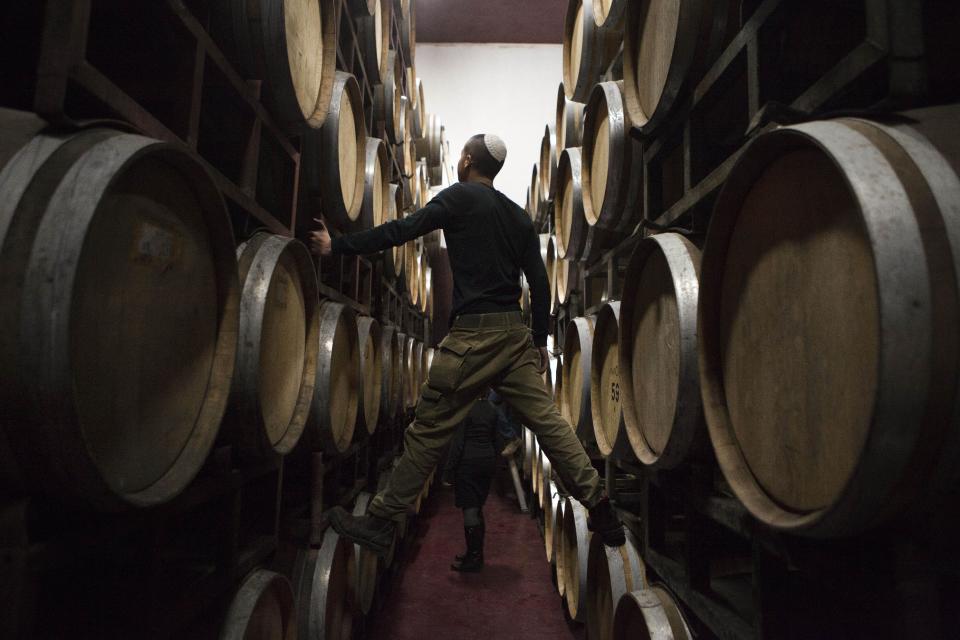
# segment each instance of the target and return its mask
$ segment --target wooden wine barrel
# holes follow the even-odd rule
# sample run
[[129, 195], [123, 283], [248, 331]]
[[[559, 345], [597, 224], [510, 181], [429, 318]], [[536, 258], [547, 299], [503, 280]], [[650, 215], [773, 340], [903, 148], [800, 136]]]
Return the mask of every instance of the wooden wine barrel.
[[540, 501], [539, 497], [542, 489], [541, 485], [542, 481], [542, 461], [543, 463], [542, 453], [539, 445], [539, 441], [535, 439], [535, 445], [533, 453], [532, 470], [532, 487], [533, 493], [537, 498], [536, 504], [539, 505]]
[[404, 60], [411, 65], [414, 63], [415, 57], [416, 35], [416, 15], [415, 7], [412, 0], [395, 0], [395, 7], [399, 7], [400, 46]]
[[563, 83], [566, 97], [579, 102], [584, 102], [593, 86], [599, 81], [616, 54], [620, 43], [617, 32], [598, 28], [594, 16], [593, 0], [569, 0], [564, 25], [563, 50]]
[[709, 431], [722, 472], [739, 499], [756, 518], [775, 527], [815, 536], [847, 535], [868, 528], [924, 501], [941, 511], [951, 504], [936, 497], [958, 486], [960, 446], [955, 417], [960, 349], [957, 336], [960, 233], [957, 136], [960, 108], [954, 106], [910, 112], [885, 124], [850, 118], [790, 126], [759, 137], [743, 152], [717, 202], [704, 254], [699, 302], [700, 376]]
[[[370, 615], [377, 588], [379, 569], [379, 559], [376, 553], [358, 544], [354, 544], [353, 553], [355, 562], [356, 590], [356, 602], [362, 615]], [[366, 515], [368, 506], [372, 499], [372, 494], [368, 492], [361, 492], [357, 497], [352, 514], [359, 517]]]
[[391, 144], [402, 144], [405, 127], [405, 112], [406, 106], [402, 99], [403, 95], [402, 90], [404, 78], [403, 64], [395, 51], [391, 49], [386, 52], [385, 59], [385, 69], [378, 83], [374, 88], [374, 112], [378, 121], [382, 121], [385, 127], [386, 137]]
[[[557, 309], [557, 259], [555, 241], [554, 235], [549, 235], [546, 242], [546, 246], [543, 254], [549, 285], [551, 299], [550, 300], [550, 309], [551, 313], [555, 313]], [[543, 242], [541, 237], [541, 246], [543, 246]]]
[[236, 445], [241, 456], [254, 460], [273, 454], [285, 455], [293, 449], [303, 432], [313, 399], [318, 355], [315, 345], [319, 339], [319, 304], [314, 266], [307, 248], [299, 240], [259, 232], [237, 250], [241, 292], [239, 339], [229, 408], [221, 435]]
[[581, 177], [581, 148], [567, 148], [560, 155], [557, 176], [557, 190], [554, 211], [554, 226], [556, 234], [556, 248], [558, 257], [568, 260], [579, 260], [583, 254], [588, 226], [583, 207], [583, 197]]
[[359, 86], [353, 75], [337, 71], [331, 102], [321, 131], [313, 132], [303, 138], [301, 182], [309, 209], [319, 208], [329, 223], [342, 230], [348, 230], [360, 215], [364, 192], [366, 135], [363, 107]]
[[645, 567], [633, 536], [628, 534], [626, 543], [618, 547], [607, 547], [598, 535], [591, 539], [588, 559], [587, 580], [587, 636], [592, 639], [603, 640], [612, 640], [613, 634], [614, 616], [617, 604], [624, 595], [647, 587]]
[[317, 382], [314, 389], [314, 397], [307, 429], [310, 439], [310, 449], [334, 453], [345, 451], [351, 443], [357, 418], [361, 383], [360, 376], [360, 360], [358, 331], [354, 312], [343, 304], [331, 301], [322, 301], [320, 311], [320, 331]]
[[365, 9], [355, 14], [355, 26], [366, 73], [370, 84], [380, 84], [391, 71], [388, 58], [392, 25], [392, 0], [369, 0]]
[[[381, 558], [382, 567], [387, 570], [393, 565], [400, 542], [404, 536], [406, 531], [406, 514], [404, 514], [398, 522], [390, 546], [385, 554]], [[384, 491], [390, 478], [392, 471], [388, 469], [381, 472], [377, 479], [377, 493]]]
[[603, 29], [610, 30], [622, 30], [626, 14], [626, 8], [630, 0], [592, 0], [593, 6], [593, 15], [596, 26]]
[[554, 527], [556, 524], [556, 513], [562, 499], [554, 482], [550, 481], [547, 485], [548, 489], [546, 493], [548, 497], [545, 502], [544, 515], [544, 543], [547, 561], [551, 563], [556, 563], [555, 555], [554, 538]]
[[594, 329], [591, 358], [590, 383], [591, 408], [594, 434], [599, 451], [605, 458], [616, 451], [620, 456], [630, 451], [623, 420], [619, 346], [621, 303], [617, 301], [612, 301], [605, 304], [598, 313]]
[[355, 223], [350, 227], [355, 231], [361, 231], [383, 224], [388, 218], [389, 200], [390, 196], [389, 183], [390, 170], [385, 143], [377, 138], [367, 138], [365, 152], [364, 189], [360, 215]]
[[587, 510], [581, 503], [571, 498], [565, 503], [563, 524], [564, 584], [564, 596], [568, 611], [572, 619], [581, 622], [585, 621], [587, 613], [587, 584], [589, 549], [592, 535], [587, 526]]
[[649, 588], [628, 592], [621, 597], [616, 605], [612, 635], [613, 640], [634, 640], [638, 639], [661, 640], [690, 640], [694, 637], [686, 622], [678, 604], [668, 590], [660, 585], [654, 585]]
[[[414, 124], [413, 137], [418, 140], [426, 135], [428, 118], [426, 108], [424, 86], [422, 80], [416, 76], [416, 71], [414, 67], [412, 71], [415, 81], [412, 86], [415, 87], [411, 91], [414, 97], [413, 100]], [[408, 84], [408, 88], [412, 85]]]
[[572, 101], [566, 97], [563, 82], [558, 89], [555, 130], [556, 134], [556, 154], [558, 163], [563, 150], [573, 147], [578, 147], [582, 145], [582, 137], [585, 103]]
[[392, 419], [397, 413], [401, 404], [402, 384], [401, 346], [399, 340], [399, 333], [395, 327], [390, 325], [382, 326], [380, 347], [381, 357], [381, 394], [380, 415], [388, 420]]
[[540, 490], [539, 497], [539, 504], [541, 511], [545, 518], [550, 507], [552, 498], [551, 487], [553, 485], [552, 474], [552, 463], [544, 450], [540, 450], [541, 461], [539, 466], [541, 477], [539, 483]]
[[357, 317], [360, 372], [359, 399], [358, 417], [369, 435], [375, 432], [379, 420], [382, 400], [383, 382], [382, 372], [383, 364], [383, 355], [381, 351], [382, 338], [380, 325], [375, 319], [368, 317]]
[[530, 479], [532, 482], [533, 457], [535, 442], [535, 437], [532, 432], [527, 427], [523, 427], [523, 462], [522, 469], [524, 480]]
[[419, 238], [407, 242], [404, 246], [404, 266], [406, 282], [406, 288], [410, 295], [411, 304], [418, 307], [419, 301], [420, 288], [419, 284], [421, 275], [420, 269], [422, 254], [422, 242]]
[[219, 635], [220, 640], [296, 640], [298, 636], [297, 622], [293, 591], [290, 582], [285, 576], [263, 569], [254, 569], [242, 582], [230, 605]]
[[[430, 178], [430, 173], [429, 169], [440, 166], [441, 162], [442, 128], [439, 118], [433, 114], [427, 114], [426, 119], [423, 138], [417, 141], [417, 153], [418, 157], [426, 160], [427, 172], [425, 172], [425, 178], [431, 183], [435, 182]], [[439, 180], [435, 181], [439, 184]]]
[[528, 195], [527, 212], [531, 219], [536, 219], [541, 208], [542, 198], [540, 190], [539, 171], [538, 163], [535, 163], [532, 168], [530, 183], [528, 190]]
[[[403, 278], [404, 272], [404, 246], [394, 246], [387, 250], [384, 261], [384, 270], [394, 279], [399, 280]], [[387, 221], [392, 221], [397, 219], [401, 216], [402, 210], [402, 191], [399, 185], [391, 183], [388, 186], [388, 208]]]
[[563, 551], [564, 547], [563, 528], [564, 515], [569, 498], [561, 497], [554, 512], [554, 523], [552, 528], [554, 556], [554, 578], [559, 594], [563, 599], [565, 591], [565, 556]]
[[411, 363], [412, 361], [410, 384], [410, 406], [414, 408], [419, 398], [419, 392], [423, 379], [423, 342], [414, 337], [411, 348]]
[[433, 360], [436, 354], [436, 349], [433, 347], [426, 347], [424, 350], [425, 357], [424, 358], [424, 366], [422, 379], [424, 384], [426, 382], [429, 371], [432, 365]]
[[337, 6], [333, 0], [253, 0], [249, 1], [230, 0], [214, 3], [213, 30], [231, 58], [236, 58], [245, 78], [263, 80], [263, 100], [279, 125], [288, 133], [297, 134], [321, 128], [327, 115], [335, 82], [337, 47]]
[[729, 18], [732, 2], [711, 0], [651, 0], [642, 3], [628, 2], [623, 33], [623, 70], [625, 103], [633, 124], [647, 136], [670, 114], [680, 95], [692, 87], [721, 52], [728, 29], [737, 29], [739, 25]]
[[593, 439], [590, 389], [591, 385], [591, 368], [594, 322], [593, 317], [577, 317], [567, 324], [563, 354], [563, 372], [564, 386], [561, 407], [562, 416], [568, 420], [580, 439]]
[[[402, 153], [402, 171], [403, 175], [409, 177], [413, 176], [416, 170], [416, 153], [413, 134], [413, 123], [414, 115], [410, 100], [407, 96], [404, 96], [404, 133]], [[411, 192], [411, 197], [405, 201], [407, 204], [406, 208], [412, 206], [413, 200]], [[410, 185], [411, 190], [420, 186], [418, 185]]]
[[643, 162], [641, 144], [630, 137], [631, 122], [623, 107], [622, 94], [623, 81], [599, 83], [595, 86], [588, 100], [583, 131], [582, 164], [582, 196], [584, 212], [587, 223], [613, 232], [630, 233], [640, 220], [643, 208]]
[[292, 580], [295, 595], [298, 627], [300, 640], [347, 640], [352, 637], [353, 613], [356, 607], [356, 570], [354, 556], [354, 546], [335, 532], [332, 527], [327, 529], [320, 549], [308, 549], [299, 551], [293, 565]]
[[[60, 133], [44, 130], [45, 123], [31, 114], [0, 109], [0, 289], [4, 296], [0, 311], [0, 428], [20, 469], [18, 489], [86, 503], [101, 509], [155, 505], [173, 498], [196, 476], [214, 442], [228, 398], [236, 353], [240, 294], [231, 225], [218, 190], [200, 165], [181, 149], [156, 140], [98, 127]], [[12, 464], [4, 464], [4, 475], [13, 482]]]
[[561, 305], [566, 303], [574, 291], [579, 288], [579, 267], [578, 263], [568, 260], [557, 260], [556, 265], [556, 269], [557, 305]]
[[430, 188], [429, 183], [428, 172], [425, 160], [420, 160], [418, 163], [418, 172], [417, 176], [419, 181], [419, 187], [418, 191], [420, 195], [420, 201], [417, 209], [421, 208], [430, 200]]
[[697, 438], [704, 436], [697, 353], [697, 302], [699, 286], [700, 250], [679, 234], [665, 233], [652, 236], [640, 242], [633, 252], [626, 272], [620, 318], [619, 372], [624, 430], [634, 454], [645, 464], [659, 468], [675, 468], [687, 458]]
[[555, 198], [556, 188], [556, 176], [559, 153], [555, 126], [547, 124], [545, 128], [544, 135], [541, 141], [541, 149], [539, 159], [540, 170], [539, 174], [541, 195], [545, 200], [551, 201]]
[[410, 382], [411, 370], [411, 366], [412, 336], [404, 333], [398, 333], [398, 346], [400, 350], [401, 366], [401, 388], [399, 414], [403, 414], [406, 409], [411, 406], [410, 400], [411, 388]]

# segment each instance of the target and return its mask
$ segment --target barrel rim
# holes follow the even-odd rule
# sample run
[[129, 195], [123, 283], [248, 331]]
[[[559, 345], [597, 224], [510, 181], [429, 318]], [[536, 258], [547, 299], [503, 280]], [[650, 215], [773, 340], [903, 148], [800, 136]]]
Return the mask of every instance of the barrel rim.
[[297, 631], [296, 620], [296, 611], [292, 584], [284, 575], [262, 568], [255, 568], [243, 579], [230, 604], [219, 634], [220, 640], [243, 640], [251, 617], [264, 594], [271, 592], [276, 596], [285, 613], [282, 640], [295, 640]]
[[[578, 260], [584, 255], [587, 231], [587, 223], [583, 210], [582, 159], [580, 147], [572, 147], [562, 151], [558, 165], [557, 190], [554, 208], [554, 225], [557, 242], [556, 247], [558, 257], [571, 260]], [[572, 184], [571, 195], [571, 216], [568, 238], [563, 219], [565, 207], [565, 191], [568, 180]]]
[[321, 338], [325, 335], [334, 335], [337, 327], [341, 322], [348, 334], [348, 341], [352, 345], [349, 372], [354, 392], [347, 398], [346, 415], [344, 422], [344, 433], [334, 434], [330, 421], [331, 401], [333, 395], [329, 388], [323, 389], [321, 384], [315, 385], [310, 421], [314, 439], [311, 445], [314, 449], [342, 452], [348, 449], [353, 439], [359, 408], [358, 388], [360, 383], [359, 342], [355, 312], [348, 306], [330, 299], [321, 299], [320, 308], [320, 327], [318, 345], [320, 352], [317, 376], [318, 380], [330, 380], [333, 371], [331, 354], [332, 340], [329, 345]]

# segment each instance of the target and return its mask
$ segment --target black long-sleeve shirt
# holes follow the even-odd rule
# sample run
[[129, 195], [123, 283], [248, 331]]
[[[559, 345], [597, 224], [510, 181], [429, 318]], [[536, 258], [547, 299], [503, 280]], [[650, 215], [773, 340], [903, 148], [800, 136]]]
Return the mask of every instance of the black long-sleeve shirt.
[[443, 229], [449, 254], [454, 283], [452, 318], [462, 314], [494, 313], [519, 310], [521, 269], [529, 283], [533, 321], [533, 339], [536, 346], [546, 346], [550, 300], [548, 279], [540, 253], [539, 239], [531, 220], [521, 208], [500, 192], [484, 184], [470, 182], [455, 184], [439, 193], [419, 211], [405, 218], [389, 222], [369, 230], [335, 238], [331, 246], [334, 253], [351, 254], [369, 254], [399, 245], [437, 229]]

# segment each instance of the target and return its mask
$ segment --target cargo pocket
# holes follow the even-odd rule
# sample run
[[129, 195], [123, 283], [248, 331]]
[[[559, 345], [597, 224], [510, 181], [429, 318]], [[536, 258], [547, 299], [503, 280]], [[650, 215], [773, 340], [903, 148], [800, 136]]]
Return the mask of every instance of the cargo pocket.
[[443, 394], [451, 393], [459, 387], [463, 379], [465, 358], [470, 349], [470, 345], [464, 341], [452, 336], [448, 336], [439, 344], [439, 349], [432, 362], [427, 381], [429, 387]]

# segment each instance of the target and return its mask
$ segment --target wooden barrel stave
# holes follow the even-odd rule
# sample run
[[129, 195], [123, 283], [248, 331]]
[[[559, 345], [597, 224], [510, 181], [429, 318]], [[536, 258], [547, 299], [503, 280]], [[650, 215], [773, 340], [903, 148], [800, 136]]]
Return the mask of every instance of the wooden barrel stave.
[[634, 453], [641, 462], [652, 467], [670, 469], [685, 461], [699, 438], [704, 438], [697, 352], [697, 304], [699, 288], [700, 250], [679, 234], [665, 233], [648, 237], [637, 245], [628, 264], [621, 306], [619, 360], [625, 434]]
[[352, 636], [354, 610], [356, 606], [356, 588], [357, 580], [353, 545], [330, 528], [325, 533], [320, 549], [299, 550], [293, 565], [292, 580], [296, 602], [297, 619], [300, 638], [318, 638], [344, 640]]
[[590, 398], [592, 349], [594, 329], [594, 321], [592, 317], [578, 317], [570, 321], [567, 326], [564, 348], [563, 377], [564, 382], [561, 409], [564, 418], [570, 422], [580, 440], [593, 440], [593, 432], [591, 404]]
[[285, 455], [294, 448], [304, 429], [312, 403], [317, 370], [317, 350], [311, 347], [319, 340], [319, 303], [313, 263], [305, 246], [297, 240], [260, 232], [244, 245], [238, 261], [241, 279], [240, 331], [229, 410], [226, 421], [230, 426], [223, 435], [235, 443], [241, 456], [250, 459], [258, 459], [273, 454]]
[[[5, 275], [0, 280], [5, 302], [0, 309], [0, 368], [5, 382], [0, 392], [5, 439], [24, 476], [18, 488], [111, 510], [127, 505], [147, 506], [165, 502], [180, 492], [196, 475], [213, 445], [227, 401], [236, 353], [239, 295], [233, 237], [222, 198], [201, 167], [188, 155], [162, 142], [98, 127], [62, 134], [42, 131], [43, 123], [31, 115], [0, 109], [4, 140], [0, 147], [0, 261]], [[161, 401], [149, 393], [155, 381], [178, 377], [180, 386]], [[121, 224], [104, 222], [118, 206], [125, 209]], [[135, 356], [138, 367], [112, 360], [110, 354]], [[141, 405], [152, 397], [151, 410]]]
[[638, 550], [636, 541], [632, 534], [628, 533], [627, 542], [619, 547], [607, 547], [597, 535], [591, 539], [588, 561], [587, 599], [587, 636], [592, 639], [601, 640], [610, 640], [613, 636], [613, 626], [616, 607], [620, 599], [626, 594], [647, 587], [645, 566]]
[[[394, 280], [402, 280], [404, 273], [404, 259], [403, 246], [395, 246], [386, 251], [384, 259], [384, 269]], [[402, 209], [402, 188], [397, 184], [389, 183], [388, 188], [387, 211], [387, 221], [391, 221], [399, 219]]]
[[219, 635], [220, 640], [296, 640], [298, 633], [292, 586], [287, 578], [277, 573], [263, 569], [255, 569], [243, 580], [231, 603]]
[[639, 221], [643, 208], [643, 169], [642, 146], [629, 135], [632, 124], [623, 104], [623, 81], [599, 83], [595, 86], [588, 100], [583, 131], [582, 168], [583, 207], [587, 223], [613, 232], [629, 233]]
[[374, 433], [379, 421], [382, 398], [383, 386], [382, 370], [383, 364], [383, 355], [381, 351], [382, 336], [379, 323], [374, 318], [357, 316], [360, 375], [358, 417], [367, 434]]
[[[957, 345], [953, 330], [957, 315], [957, 216], [953, 215], [960, 197], [955, 140], [958, 118], [955, 106], [910, 113], [906, 122], [889, 124], [853, 119], [806, 123], [760, 136], [739, 160], [718, 201], [704, 257], [700, 304], [700, 372], [709, 430], [721, 468], [737, 496], [758, 519], [773, 526], [813, 536], [850, 535], [902, 514], [916, 502], [946, 505], [938, 496], [956, 485], [957, 436], [948, 425], [957, 412]], [[799, 436], [817, 445], [791, 452], [770, 450], [779, 467], [788, 464], [799, 474], [817, 465], [828, 448], [831, 452], [829, 469], [813, 487], [772, 482], [768, 467], [750, 468], [742, 447], [746, 418], [732, 419], [720, 384], [735, 384], [727, 378], [740, 346], [733, 341], [726, 366], [718, 357], [722, 333], [708, 323], [722, 317], [734, 341], [742, 331], [730, 317], [717, 314], [727, 267], [726, 246], [746, 248], [731, 229], [738, 219], [755, 226], [749, 215], [790, 163], [799, 171], [819, 170], [815, 181], [804, 175], [804, 188], [778, 200], [788, 209], [808, 210], [822, 198], [808, 224], [809, 254], [803, 264], [810, 271], [833, 263], [834, 279], [823, 282], [818, 297], [836, 301], [828, 322], [834, 331], [812, 336], [826, 348], [817, 373], [804, 362], [780, 376], [794, 385], [831, 384], [811, 398], [835, 412], [829, 428], [813, 414], [801, 425], [785, 423], [777, 436], [788, 446]], [[775, 330], [812, 331], [817, 315], [798, 326], [791, 309], [811, 293], [796, 279], [786, 288], [794, 298], [785, 300], [783, 321], [766, 325]], [[858, 370], [867, 372], [847, 385], [843, 398], [831, 394], [849, 362], [859, 362]], [[743, 286], [743, 301], [733, 310], [756, 314], [752, 289]], [[775, 362], [754, 363], [758, 373], [777, 371]], [[737, 259], [740, 265], [753, 265], [755, 248]], [[883, 185], [883, 196], [863, 185]], [[844, 238], [844, 244], [824, 245], [833, 237]], [[771, 250], [784, 240], [771, 234]], [[737, 374], [738, 385], [749, 379], [748, 374]], [[830, 443], [839, 433], [845, 440]], [[842, 288], [855, 286], [856, 295]], [[832, 335], [835, 345], [824, 343]]]
[[323, 301], [320, 310], [320, 331], [317, 382], [307, 430], [310, 438], [309, 445], [312, 450], [321, 450], [332, 453], [345, 451], [352, 442], [359, 409], [360, 363], [357, 326], [354, 312], [343, 304], [331, 301]]

